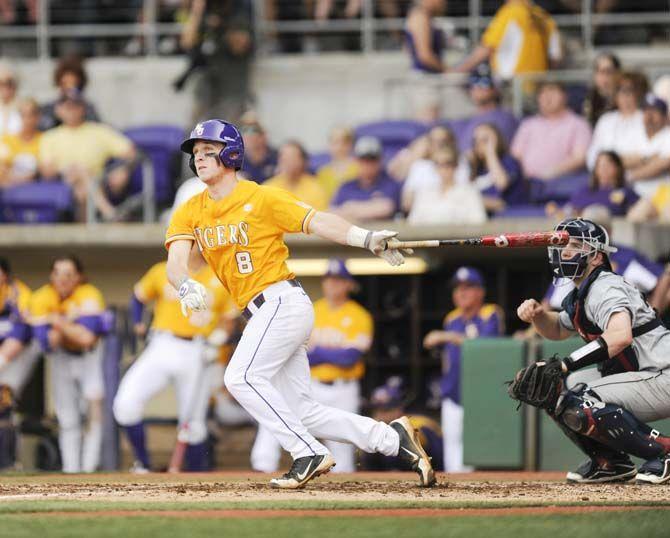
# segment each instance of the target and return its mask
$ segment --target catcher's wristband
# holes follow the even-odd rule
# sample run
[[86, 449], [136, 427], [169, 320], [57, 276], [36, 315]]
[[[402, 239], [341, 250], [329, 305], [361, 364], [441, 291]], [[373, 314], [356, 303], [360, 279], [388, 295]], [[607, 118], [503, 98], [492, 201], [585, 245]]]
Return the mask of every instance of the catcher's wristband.
[[597, 339], [577, 349], [564, 359], [565, 365], [570, 372], [595, 364], [602, 362], [609, 359], [608, 344], [601, 335]]

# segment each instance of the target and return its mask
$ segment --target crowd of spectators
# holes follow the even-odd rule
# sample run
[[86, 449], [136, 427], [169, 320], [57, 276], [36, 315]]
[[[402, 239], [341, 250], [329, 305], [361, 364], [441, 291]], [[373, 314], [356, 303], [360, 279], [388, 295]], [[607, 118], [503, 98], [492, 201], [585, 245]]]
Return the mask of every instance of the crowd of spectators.
[[41, 105], [31, 97], [19, 97], [19, 78], [8, 63], [0, 64], [0, 195], [2, 190], [33, 182], [61, 182], [71, 188], [74, 203], [71, 220], [85, 221], [87, 204], [92, 202], [103, 220], [112, 221], [122, 217], [117, 208], [127, 195], [130, 176], [136, 164], [137, 153], [133, 144], [126, 136], [100, 121], [95, 106], [83, 96], [87, 80], [86, 73], [80, 59], [66, 56], [56, 67], [54, 73], [54, 84], [57, 94], [54, 99]]

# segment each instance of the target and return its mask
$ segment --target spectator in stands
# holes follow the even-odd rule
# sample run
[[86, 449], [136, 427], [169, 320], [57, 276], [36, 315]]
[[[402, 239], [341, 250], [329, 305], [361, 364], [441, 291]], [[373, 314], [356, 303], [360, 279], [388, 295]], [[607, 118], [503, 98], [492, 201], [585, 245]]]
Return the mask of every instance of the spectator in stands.
[[508, 152], [502, 136], [496, 127], [492, 124], [482, 124], [475, 129], [473, 137], [473, 148], [469, 153], [468, 158], [471, 180], [483, 195], [485, 207], [489, 213], [495, 213], [504, 209], [509, 205], [516, 205], [525, 203], [527, 199], [527, 189], [519, 162]]
[[[47, 130], [60, 125], [62, 122], [56, 113], [56, 109], [59, 102], [66, 93], [73, 91], [81, 92], [83, 100], [83, 94], [88, 82], [88, 77], [83, 64], [83, 60], [77, 56], [66, 56], [59, 61], [54, 71], [53, 78], [54, 85], [57, 89], [58, 93], [58, 97], [53, 101], [42, 106], [42, 114], [40, 125], [40, 130]], [[89, 101], [84, 99], [86, 121], [97, 122], [101, 121], [96, 109], [94, 105]]]
[[425, 73], [441, 73], [445, 71], [445, 65], [441, 58], [443, 52], [446, 47], [446, 37], [443, 31], [433, 24], [433, 18], [445, 12], [446, 0], [414, 0], [413, 4], [408, 13], [405, 23], [405, 46], [410, 55], [413, 69]]
[[506, 0], [505, 4], [498, 10], [482, 37], [481, 42], [455, 70], [461, 72], [468, 72], [482, 62], [490, 59], [496, 76], [509, 81], [517, 74], [537, 72], [543, 72], [556, 66], [562, 58], [560, 36], [555, 22], [548, 13], [529, 0]]
[[394, 216], [399, 207], [400, 197], [400, 185], [385, 175], [382, 164], [382, 147], [380, 142], [376, 137], [367, 136], [360, 139], [355, 143], [354, 152], [358, 162], [359, 172], [358, 178], [343, 184], [337, 192], [331, 203], [330, 211], [348, 220], [357, 221], [389, 219]]
[[17, 105], [17, 98], [18, 80], [15, 72], [12, 67], [8, 63], [0, 61], [0, 136], [7, 134], [15, 134], [20, 131], [21, 124], [21, 120]]
[[[12, 25], [13, 24], [21, 24], [20, 17], [17, 17], [16, 2], [15, 0], [0, 0], [0, 24]], [[30, 24], [36, 24], [38, 8], [38, 0], [23, 0], [26, 12], [26, 22]]]
[[253, 113], [246, 113], [242, 119], [240, 126], [245, 148], [244, 163], [241, 171], [243, 176], [247, 179], [260, 183], [264, 182], [268, 179], [276, 174], [278, 158], [278, 151], [269, 144], [266, 131], [257, 119]]
[[570, 199], [569, 205], [573, 213], [579, 215], [589, 206], [595, 204], [605, 206], [612, 216], [625, 216], [630, 209], [637, 201], [639, 197], [632, 188], [625, 184], [625, 172], [622, 161], [617, 152], [605, 151], [599, 154], [593, 171], [588, 186], [574, 193]]
[[627, 171], [627, 179], [642, 197], [651, 197], [659, 186], [666, 183], [670, 180], [670, 127], [668, 127], [668, 107], [666, 102], [650, 92], [645, 98], [643, 106], [643, 120], [646, 144], [637, 148], [630, 148], [626, 156], [625, 164]]
[[182, 30], [181, 47], [190, 54], [192, 64], [199, 64], [199, 71], [195, 89], [194, 117], [197, 121], [208, 118], [219, 117], [235, 122], [239, 119], [246, 107], [250, 98], [250, 78], [253, 56], [253, 31], [251, 6], [242, 0], [226, 0], [220, 1], [192, 0], [190, 15]]
[[[593, 204], [585, 208], [581, 217], [587, 219], [604, 226], [610, 236], [611, 244], [617, 248], [617, 252], [610, 254], [610, 260], [614, 271], [623, 276], [643, 293], [650, 296], [649, 300], [653, 307], [656, 302], [660, 300], [660, 296], [657, 292], [657, 285], [663, 272], [663, 266], [650, 260], [645, 256], [632, 248], [621, 245], [612, 239], [612, 224], [611, 220], [612, 214], [605, 205]], [[545, 306], [554, 310], [561, 310], [562, 301], [574, 288], [574, 282], [569, 279], [561, 279], [550, 285], [545, 295], [543, 302]]]
[[300, 200], [308, 204], [317, 210], [325, 210], [328, 205], [326, 194], [317, 182], [315, 177], [309, 174], [307, 170], [308, 158], [307, 152], [299, 142], [293, 140], [284, 143], [279, 150], [278, 167], [278, 174], [267, 181], [267, 185], [284, 189], [290, 192]]
[[[411, 412], [407, 413], [408, 398], [406, 384], [400, 376], [390, 376], [384, 384], [374, 389], [370, 398], [369, 405], [372, 418], [376, 420], [388, 423], [406, 414], [414, 428], [418, 431], [418, 435], [422, 446], [430, 458], [434, 469], [438, 471], [445, 471], [443, 456], [444, 452], [443, 433], [438, 423], [427, 416]], [[363, 453], [361, 467], [368, 471], [406, 470], [406, 466], [397, 458], [390, 458], [375, 454]]]
[[583, 104], [583, 113], [590, 124], [593, 128], [603, 114], [614, 110], [616, 106], [615, 101], [618, 79], [621, 73], [621, 64], [619, 59], [613, 52], [602, 52], [596, 57], [593, 67], [592, 85], [589, 89]]
[[499, 89], [496, 84], [492, 75], [490, 65], [485, 62], [475, 67], [470, 73], [468, 80], [468, 93], [471, 101], [475, 108], [475, 112], [459, 131], [458, 141], [460, 151], [466, 151], [471, 149], [473, 131], [479, 125], [485, 123], [491, 123], [497, 126], [505, 140], [506, 144], [510, 144], [519, 124], [517, 119], [512, 112], [502, 107], [500, 103], [501, 98]]
[[41, 136], [38, 126], [40, 119], [40, 107], [34, 99], [28, 98], [19, 101], [18, 108], [21, 119], [21, 130], [16, 134], [7, 134], [0, 136], [0, 189], [17, 185], [32, 181], [37, 177], [38, 170], [39, 148]]
[[627, 162], [627, 156], [632, 152], [637, 153], [648, 144], [644, 128], [643, 116], [640, 105], [646, 90], [646, 81], [642, 75], [632, 72], [623, 72], [619, 78], [615, 99], [616, 110], [604, 113], [597, 122], [594, 130], [591, 144], [587, 157], [587, 167], [592, 170], [597, 156], [600, 152], [607, 150], [615, 151], [621, 156], [625, 167]]
[[105, 165], [110, 159], [119, 159], [118, 164], [105, 180], [104, 185], [94, 189], [93, 197], [96, 208], [105, 220], [112, 220], [117, 217], [115, 208], [103, 191], [103, 187], [113, 196], [121, 197], [127, 187], [130, 175], [135, 164], [136, 153], [131, 140], [104, 124], [85, 121], [85, 102], [78, 91], [73, 90], [63, 96], [56, 108], [56, 113], [63, 121], [62, 125], [48, 131], [43, 135], [40, 146], [40, 169], [42, 177], [47, 178], [59, 177], [72, 187], [77, 206], [78, 217], [81, 221], [85, 216], [85, 209], [91, 184], [103, 176]]
[[667, 103], [670, 103], [670, 75], [662, 75], [654, 82], [653, 87], [653, 93]]
[[567, 95], [564, 88], [560, 83], [552, 81], [544, 81], [538, 89], [537, 98], [539, 113], [522, 121], [512, 143], [510, 152], [520, 163], [526, 177], [544, 180], [551, 180], [585, 169], [586, 157], [591, 139], [591, 129], [587, 122], [567, 107]]
[[479, 191], [471, 183], [456, 183], [456, 170], [458, 166], [458, 152], [453, 148], [447, 147], [435, 151], [431, 156], [441, 181], [437, 188], [433, 188], [418, 190], [414, 196], [408, 218], [408, 222], [413, 225], [432, 224], [480, 224], [486, 221], [487, 216], [482, 197]]
[[329, 201], [342, 184], [357, 177], [359, 172], [358, 163], [352, 154], [353, 150], [354, 133], [351, 129], [343, 127], [337, 127], [331, 130], [329, 138], [329, 151], [331, 159], [328, 163], [318, 169], [316, 176]]
[[504, 332], [504, 324], [502, 310], [498, 305], [484, 303], [486, 292], [483, 276], [477, 269], [470, 267], [460, 267], [451, 279], [453, 304], [455, 308], [445, 318], [442, 330], [431, 330], [424, 338], [423, 344], [426, 349], [442, 348], [442, 429], [444, 433], [444, 453], [445, 471], [450, 472], [462, 472], [467, 470], [463, 464], [463, 446], [462, 441], [463, 409], [461, 405], [461, 389], [460, 385], [461, 363], [461, 346], [466, 339], [503, 336]]
[[[436, 186], [439, 182], [436, 171], [430, 157], [431, 153], [437, 149], [441, 149], [447, 146], [457, 147], [456, 139], [454, 133], [448, 126], [439, 125], [430, 129], [427, 134], [421, 136], [412, 141], [408, 146], [402, 149], [392, 157], [387, 166], [387, 171], [392, 178], [400, 182], [411, 182], [415, 190], [423, 187], [426, 182]], [[403, 205], [403, 210], [408, 210], [411, 203], [409, 199], [407, 206]]]

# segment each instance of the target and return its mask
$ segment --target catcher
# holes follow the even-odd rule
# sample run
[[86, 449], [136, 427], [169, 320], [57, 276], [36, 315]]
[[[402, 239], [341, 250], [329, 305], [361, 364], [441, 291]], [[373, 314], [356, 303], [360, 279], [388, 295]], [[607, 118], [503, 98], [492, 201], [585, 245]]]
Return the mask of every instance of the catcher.
[[[523, 321], [530, 322], [543, 337], [555, 340], [565, 339], [576, 332], [588, 343], [564, 358], [555, 357], [534, 364], [517, 373], [508, 390], [512, 398], [546, 410], [562, 430], [589, 458], [574, 471], [567, 474], [568, 482], [586, 483], [626, 481], [635, 478], [638, 483], [661, 484], [670, 480], [670, 439], [645, 423], [670, 417], [670, 334], [637, 289], [612, 270], [608, 255], [615, 251], [604, 228], [588, 220], [570, 218], [557, 225], [556, 230], [566, 230], [570, 235], [570, 243], [561, 247], [549, 247], [549, 260], [555, 277], [563, 277], [574, 281], [577, 288], [564, 299], [560, 313], [550, 312], [533, 299], [525, 300], [516, 311]], [[638, 470], [631, 460], [630, 455], [646, 460]]]

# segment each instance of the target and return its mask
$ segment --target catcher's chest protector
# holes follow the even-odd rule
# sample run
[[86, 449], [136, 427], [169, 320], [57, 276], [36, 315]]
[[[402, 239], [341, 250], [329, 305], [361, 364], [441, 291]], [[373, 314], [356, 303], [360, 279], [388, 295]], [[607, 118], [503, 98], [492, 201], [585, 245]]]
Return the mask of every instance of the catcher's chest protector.
[[[565, 298], [561, 307], [568, 313], [577, 332], [587, 342], [594, 340], [605, 332], [588, 318], [586, 314], [585, 303], [591, 286], [602, 273], [608, 271], [604, 266], [600, 266], [589, 275], [585, 281]], [[607, 361], [598, 364], [598, 369], [603, 376], [611, 375], [628, 371], [639, 371], [637, 355], [632, 346], [628, 346], [619, 354]]]

